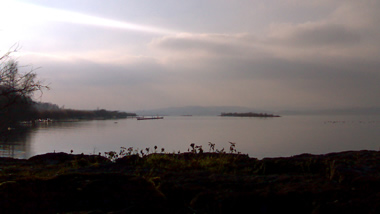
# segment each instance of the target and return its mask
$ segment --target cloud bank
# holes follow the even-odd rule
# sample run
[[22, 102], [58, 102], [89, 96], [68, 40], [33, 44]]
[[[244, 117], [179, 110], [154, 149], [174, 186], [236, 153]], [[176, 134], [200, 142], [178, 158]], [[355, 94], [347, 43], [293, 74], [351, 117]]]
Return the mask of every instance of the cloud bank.
[[[187, 6], [188, 10], [196, 12], [197, 16], [176, 13], [175, 19], [167, 9], [168, 5], [179, 11], [186, 10], [183, 5], [167, 1], [158, 6], [154, 16], [144, 18], [144, 20], [154, 20], [158, 23], [164, 23], [165, 27], [181, 27], [181, 30], [174, 30], [160, 35], [138, 32], [106, 29], [70, 24], [49, 24], [52, 28], [39, 27], [39, 31], [34, 33], [42, 38], [28, 37], [25, 44], [28, 53], [21, 58], [24, 62], [42, 66], [40, 75], [52, 83], [53, 90], [45, 93], [43, 100], [77, 108], [103, 108], [129, 110], [158, 108], [172, 106], [201, 105], [208, 106], [227, 105], [244, 106], [261, 109], [266, 108], [270, 110], [367, 107], [380, 106], [380, 101], [377, 97], [377, 93], [380, 89], [380, 37], [379, 16], [380, 2], [371, 0], [361, 1], [307, 1], [289, 0], [284, 2], [270, 1], [264, 3], [260, 1], [209, 1], [205, 4], [212, 12], [197, 8], [202, 1], [195, 1]], [[144, 12], [145, 2], [132, 5]], [[121, 0], [115, 4], [119, 7], [127, 7]], [[68, 2], [66, 8], [76, 8]], [[114, 6], [107, 5], [106, 11]], [[135, 16], [137, 22], [141, 16]], [[251, 9], [256, 13], [248, 13]]]

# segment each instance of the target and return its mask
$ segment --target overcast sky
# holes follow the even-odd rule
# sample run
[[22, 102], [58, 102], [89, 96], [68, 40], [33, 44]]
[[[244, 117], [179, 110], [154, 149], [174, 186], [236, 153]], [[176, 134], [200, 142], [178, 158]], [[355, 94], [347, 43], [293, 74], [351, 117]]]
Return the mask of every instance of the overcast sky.
[[206, 106], [242, 106], [269, 110], [380, 107], [380, 1], [376, 0], [212, 0], [135, 0], [67, 0], [63, 1], [39, 0], [2, 1], [0, 8], [0, 51], [6, 51], [17, 42], [20, 51], [15, 55], [22, 65], [31, 65], [37, 69], [38, 77], [51, 85], [51, 90], [44, 93], [42, 97], [36, 96], [36, 100], [55, 103], [66, 108], [87, 109], [105, 108], [112, 110], [137, 110], [195, 105]]

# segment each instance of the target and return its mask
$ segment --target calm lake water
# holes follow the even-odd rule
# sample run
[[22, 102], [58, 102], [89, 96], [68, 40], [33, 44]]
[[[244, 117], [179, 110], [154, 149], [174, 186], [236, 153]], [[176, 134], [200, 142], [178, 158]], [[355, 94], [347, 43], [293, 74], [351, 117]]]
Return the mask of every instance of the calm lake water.
[[120, 147], [132, 147], [136, 149], [144, 149], [149, 147], [151, 152], [156, 145], [160, 152], [162, 147], [167, 152], [187, 152], [191, 143], [203, 146], [204, 151], [209, 151], [208, 142], [216, 143], [215, 149], [223, 149], [229, 151], [230, 141], [235, 142], [237, 151], [260, 159], [266, 157], [285, 157], [303, 153], [321, 154], [351, 150], [378, 150], [380, 146], [380, 116], [285, 116], [278, 118], [243, 118], [211, 116], [207, 117], [192, 116], [188, 117], [180, 117], [168, 116], [161, 120], [149, 120], [139, 121], [135, 119], [104, 120], [42, 124], [20, 133], [13, 129], [11, 135], [0, 142], [0, 156], [6, 157], [27, 158], [39, 154], [51, 152], [66, 152], [75, 151], [72, 153], [96, 154], [111, 151], [120, 151]]

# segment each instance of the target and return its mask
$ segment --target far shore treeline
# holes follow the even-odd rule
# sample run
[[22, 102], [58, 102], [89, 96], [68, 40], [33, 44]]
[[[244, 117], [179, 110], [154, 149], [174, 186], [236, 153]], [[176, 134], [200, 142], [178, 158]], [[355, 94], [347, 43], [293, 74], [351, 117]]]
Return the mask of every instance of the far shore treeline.
[[38, 79], [34, 69], [32, 68], [27, 72], [20, 72], [19, 69], [18, 62], [11, 57], [12, 53], [17, 51], [18, 46], [17, 45], [4, 54], [0, 56], [0, 133], [3, 134], [3, 131], [11, 130], [21, 122], [33, 123], [37, 121], [48, 121], [55, 120], [59, 121], [68, 120], [93, 119], [114, 119], [132, 117], [136, 116], [136, 114], [116, 111], [109, 111], [104, 109], [90, 110], [79, 110], [60, 108], [56, 104], [36, 102], [32, 99], [35, 92], [41, 92], [41, 96], [43, 90], [48, 90], [51, 88]]
[[17, 105], [12, 106], [11, 110], [2, 115], [0, 112], [0, 121], [2, 122], [0, 130], [5, 129], [8, 127], [14, 128], [16, 126], [20, 123], [33, 123], [41, 121], [65, 121], [88, 120], [111, 119], [120, 119], [130, 117], [136, 117], [136, 113], [131, 113], [116, 111], [111, 111], [103, 109], [89, 110], [81, 110], [69, 109], [61, 108], [54, 104], [48, 103], [34, 102], [29, 100], [29, 102], [25, 103], [21, 106]]
[[265, 113], [255, 113], [251, 112], [245, 113], [226, 113], [224, 111], [220, 116], [238, 117], [281, 117], [278, 115], [271, 114]]
[[131, 117], [135, 117], [136, 115], [135, 113], [131, 113], [116, 111], [109, 111], [104, 109], [90, 110], [79, 110], [59, 108], [57, 105], [49, 103], [33, 103], [32, 116], [31, 120], [45, 119], [58, 120], [83, 119], [117, 119]]

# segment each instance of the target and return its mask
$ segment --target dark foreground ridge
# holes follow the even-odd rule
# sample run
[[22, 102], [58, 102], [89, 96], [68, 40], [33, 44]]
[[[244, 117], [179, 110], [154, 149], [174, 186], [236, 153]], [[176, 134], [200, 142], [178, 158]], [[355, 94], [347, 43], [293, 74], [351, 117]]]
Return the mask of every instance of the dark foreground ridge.
[[261, 160], [238, 154], [203, 153], [161, 154], [154, 153], [141, 157], [134, 155], [128, 155], [113, 162], [103, 156], [89, 155], [72, 155], [64, 153], [52, 153], [35, 156], [27, 160], [0, 158], [0, 203], [1, 213], [247, 213], [324, 213], [380, 213], [380, 151], [349, 151], [322, 155], [313, 155], [305, 154], [287, 158], [268, 158]]

